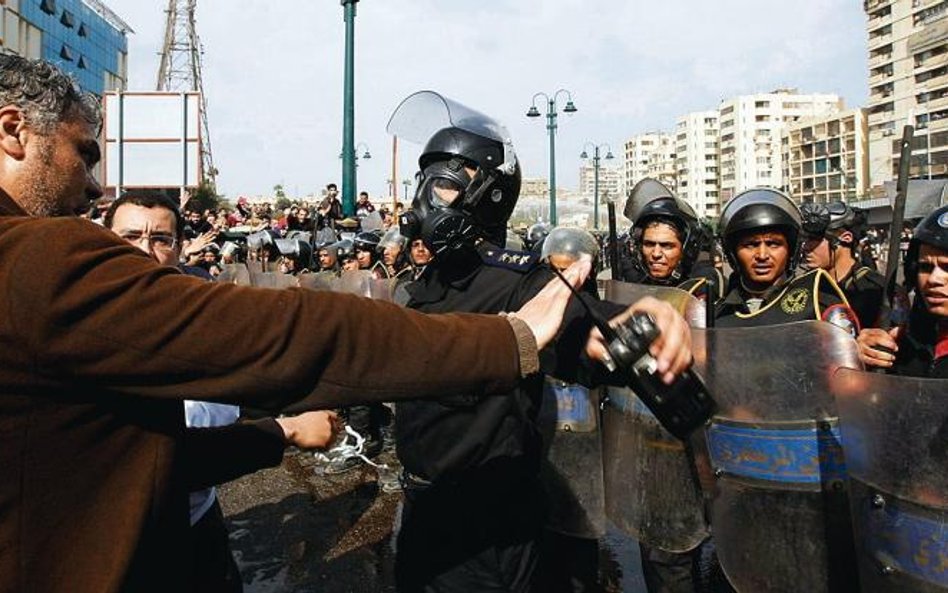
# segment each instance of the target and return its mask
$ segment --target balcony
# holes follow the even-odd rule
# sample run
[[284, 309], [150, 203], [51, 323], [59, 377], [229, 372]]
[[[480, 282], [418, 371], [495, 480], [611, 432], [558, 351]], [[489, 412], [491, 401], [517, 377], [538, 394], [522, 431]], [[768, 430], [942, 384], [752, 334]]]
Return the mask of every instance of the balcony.
[[869, 78], [869, 87], [874, 86], [887, 80], [893, 77], [892, 71], [884, 71], [871, 75]]
[[916, 87], [923, 87], [934, 90], [942, 87], [948, 85], [948, 71], [938, 76], [922, 81], [918, 81], [916, 76]]
[[883, 34], [879, 34], [869, 37], [867, 47], [870, 52], [892, 43], [893, 37], [891, 32]]
[[868, 119], [869, 125], [875, 125], [890, 121], [894, 116], [894, 111], [881, 111], [881, 112], [869, 114]]
[[948, 52], [930, 57], [920, 64], [915, 65], [913, 72], [916, 76], [917, 75], [935, 68], [948, 64]]
[[888, 5], [892, 4], [893, 0], [864, 0], [864, 8], [867, 13], [871, 12]]
[[892, 53], [891, 52], [887, 53], [882, 53], [871, 56], [868, 63], [870, 69], [883, 65], [892, 61]]
[[871, 16], [868, 21], [868, 25], [867, 27], [870, 32], [875, 29], [879, 27], [891, 24], [893, 20], [891, 11], [886, 14], [878, 16]]

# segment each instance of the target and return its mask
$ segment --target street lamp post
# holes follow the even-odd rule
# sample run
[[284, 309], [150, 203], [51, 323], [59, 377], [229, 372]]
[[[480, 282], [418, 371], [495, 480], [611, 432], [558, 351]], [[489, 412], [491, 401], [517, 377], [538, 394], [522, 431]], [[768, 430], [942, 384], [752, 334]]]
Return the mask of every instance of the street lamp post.
[[356, 5], [359, 0], [339, 0], [344, 9], [345, 31], [345, 63], [344, 74], [343, 145], [342, 198], [343, 215], [348, 217], [355, 215], [356, 175], [356, 149], [354, 145], [354, 44]]
[[409, 189], [413, 183], [411, 179], [406, 178], [402, 182], [404, 189], [404, 204], [409, 204]]
[[534, 95], [531, 106], [526, 115], [531, 118], [539, 117], [540, 113], [536, 106], [536, 99], [543, 96], [547, 103], [547, 128], [549, 135], [549, 165], [550, 225], [557, 226], [556, 211], [555, 147], [555, 133], [557, 126], [557, 98], [562, 93], [566, 93], [567, 101], [562, 111], [569, 114], [574, 113], [578, 110], [572, 100], [570, 92], [564, 89], [559, 89], [551, 96], [541, 92]]
[[588, 154], [585, 149], [591, 145], [594, 149], [593, 163], [594, 177], [594, 229], [599, 230], [599, 205], [600, 201], [599, 192], [600, 149], [604, 147], [606, 150], [605, 160], [612, 160], [614, 157], [611, 151], [611, 147], [608, 143], [598, 144], [594, 144], [591, 142], [586, 142], [583, 150], [580, 156], [581, 159], [588, 159]]

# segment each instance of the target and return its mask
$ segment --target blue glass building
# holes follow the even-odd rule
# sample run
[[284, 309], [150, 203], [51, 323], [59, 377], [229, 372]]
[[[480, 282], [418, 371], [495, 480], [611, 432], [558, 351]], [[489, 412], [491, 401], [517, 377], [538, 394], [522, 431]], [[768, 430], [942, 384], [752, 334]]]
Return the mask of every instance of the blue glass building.
[[8, 0], [4, 3], [1, 35], [2, 50], [32, 58], [41, 58], [54, 64], [74, 76], [82, 88], [99, 95], [107, 91], [124, 89], [127, 78], [127, 35], [132, 29], [99, 0]]

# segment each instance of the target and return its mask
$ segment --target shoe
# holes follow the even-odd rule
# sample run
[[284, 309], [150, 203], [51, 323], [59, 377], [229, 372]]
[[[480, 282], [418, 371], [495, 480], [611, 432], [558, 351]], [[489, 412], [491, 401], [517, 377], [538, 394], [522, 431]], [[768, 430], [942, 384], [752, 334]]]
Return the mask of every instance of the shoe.
[[333, 459], [327, 464], [323, 470], [323, 475], [341, 475], [352, 471], [358, 468], [364, 464], [364, 462], [359, 456], [353, 455], [354, 456], [338, 457]]

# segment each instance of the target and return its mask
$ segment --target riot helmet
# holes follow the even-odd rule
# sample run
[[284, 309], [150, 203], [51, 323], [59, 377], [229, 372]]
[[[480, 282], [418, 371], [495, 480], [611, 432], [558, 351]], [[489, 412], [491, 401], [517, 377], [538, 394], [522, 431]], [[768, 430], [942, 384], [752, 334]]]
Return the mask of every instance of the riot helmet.
[[368, 251], [374, 253], [380, 244], [380, 239], [377, 233], [365, 231], [357, 234], [353, 241], [353, 249], [358, 250]]
[[740, 272], [741, 268], [736, 256], [737, 241], [741, 235], [753, 231], [762, 231], [773, 228], [784, 232], [789, 248], [789, 256], [785, 272], [788, 275], [792, 273], [799, 257], [799, 241], [802, 222], [800, 212], [795, 203], [784, 192], [771, 188], [762, 187], [747, 190], [738, 194], [725, 205], [720, 218], [719, 227], [726, 256], [732, 268]]
[[551, 230], [543, 242], [541, 253], [541, 260], [547, 261], [550, 265], [559, 269], [565, 269], [570, 264], [580, 259], [583, 255], [587, 255], [594, 261], [599, 254], [599, 246], [594, 236], [587, 231], [574, 227], [558, 227]]
[[551, 226], [546, 223], [535, 223], [527, 230], [525, 246], [528, 249], [537, 252], [541, 251], [544, 240], [551, 232]]
[[948, 252], [948, 204], [935, 210], [921, 220], [914, 229], [904, 263], [904, 283], [907, 290], [912, 290], [917, 284], [919, 250], [922, 244], [929, 245], [943, 251]]
[[312, 248], [309, 242], [296, 238], [280, 238], [273, 241], [281, 256], [293, 262], [293, 266], [292, 270], [297, 273], [312, 266]]
[[681, 243], [681, 255], [666, 279], [670, 283], [680, 282], [688, 277], [700, 251], [702, 238], [696, 213], [688, 203], [674, 195], [667, 187], [659, 181], [651, 178], [643, 178], [631, 190], [624, 209], [624, 214], [632, 223], [632, 253], [634, 264], [647, 274], [649, 267], [644, 257], [642, 240], [646, 229], [653, 223], [662, 223], [674, 228]]
[[[812, 238], [827, 238], [835, 249], [839, 244], [850, 248], [859, 240], [860, 230], [860, 218], [856, 210], [843, 202], [835, 201], [827, 204], [805, 203], [800, 206], [800, 211], [802, 222], [802, 232], [805, 237]], [[853, 235], [853, 240], [849, 242], [842, 241], [839, 237], [840, 231], [850, 231]]]
[[520, 168], [506, 129], [491, 118], [431, 91], [421, 91], [406, 98], [391, 117], [387, 129], [391, 134], [425, 145], [419, 160], [420, 171], [416, 176], [416, 192], [410, 209], [399, 217], [400, 232], [410, 241], [420, 236], [435, 255], [446, 251], [472, 247], [482, 238], [499, 245], [505, 244], [506, 225], [518, 198], [521, 180]]

